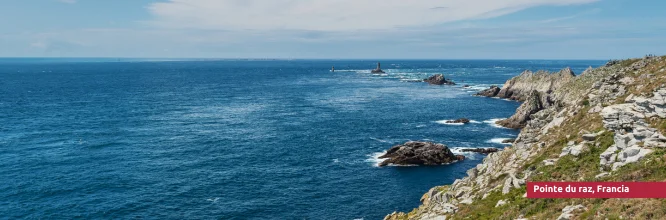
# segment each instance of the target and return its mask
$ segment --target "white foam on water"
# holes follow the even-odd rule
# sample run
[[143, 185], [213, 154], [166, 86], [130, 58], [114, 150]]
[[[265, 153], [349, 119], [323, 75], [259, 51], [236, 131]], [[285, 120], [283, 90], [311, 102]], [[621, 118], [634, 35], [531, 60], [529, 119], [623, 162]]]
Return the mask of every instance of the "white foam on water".
[[489, 124], [494, 127], [499, 128], [508, 129], [510, 129], [497, 124], [496, 122], [498, 122], [498, 121], [506, 119], [507, 118], [499, 118], [495, 119], [491, 119], [483, 121], [485, 123]]
[[474, 120], [470, 120], [470, 123], [479, 124], [483, 123], [475, 120]]
[[333, 159], [333, 163], [339, 163], [339, 160], [337, 159]]
[[449, 125], [456, 125], [461, 126], [459, 125], [464, 125], [464, 123], [450, 123], [447, 121], [454, 121], [452, 120], [438, 120], [440, 121], [436, 121], [434, 122], [438, 124]]
[[386, 143], [392, 143], [392, 142], [376, 138], [372, 137], [369, 138], [371, 139], [379, 142]]
[[217, 197], [215, 198], [211, 198], [205, 200], [211, 202], [215, 203], [221, 198]]
[[387, 153], [387, 151], [382, 151], [384, 152], [379, 152], [368, 155], [367, 156], [371, 157], [365, 160], [368, 162], [374, 163], [373, 164], [373, 166], [378, 167], [380, 163], [386, 160], [387, 159], [380, 159], [379, 157]]
[[511, 145], [511, 143], [502, 143], [503, 141], [511, 139], [512, 138], [493, 138], [490, 140], [486, 141], [486, 143], [491, 143], [507, 145]]
[[458, 147], [454, 148], [449, 148], [453, 154], [457, 155], [461, 155], [465, 156], [465, 159], [473, 160], [477, 160], [477, 156], [478, 154], [474, 152], [464, 152], [461, 150], [466, 149], [470, 149], [468, 148], [463, 148]]

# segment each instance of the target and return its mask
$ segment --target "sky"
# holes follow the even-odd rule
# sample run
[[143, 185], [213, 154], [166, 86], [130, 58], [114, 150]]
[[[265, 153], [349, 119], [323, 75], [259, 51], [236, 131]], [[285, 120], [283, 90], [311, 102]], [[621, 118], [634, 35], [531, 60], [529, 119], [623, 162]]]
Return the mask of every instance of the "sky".
[[140, 58], [205, 58], [358, 59], [376, 58], [387, 59], [607, 59], [639, 57], [649, 54], [666, 55], [666, 1], [660, 0], [387, 0], [115, 0], [111, 1], [89, 0], [3, 0], [0, 5], [0, 57], [117, 57]]

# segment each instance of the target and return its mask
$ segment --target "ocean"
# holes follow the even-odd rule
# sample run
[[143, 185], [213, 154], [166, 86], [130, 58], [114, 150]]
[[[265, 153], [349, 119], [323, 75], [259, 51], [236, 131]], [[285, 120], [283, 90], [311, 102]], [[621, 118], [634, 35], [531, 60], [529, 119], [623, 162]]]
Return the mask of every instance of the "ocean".
[[[526, 69], [556, 71], [569, 65], [577, 74], [589, 67], [603, 65], [604, 61], [499, 60], [382, 60], [382, 67], [387, 74], [369, 74], [376, 65], [376, 60], [247, 60], [179, 59], [163, 60], [133, 59], [49, 59], [1, 58], [0, 66], [0, 218], [57, 219], [349, 219], [380, 219], [394, 211], [409, 211], [418, 206], [420, 197], [433, 186], [449, 184], [482, 161], [483, 155], [465, 152], [466, 161], [444, 166], [377, 167], [377, 155], [393, 146], [412, 140], [431, 141], [445, 144], [457, 152], [460, 148], [503, 147], [501, 140], [516, 137], [519, 131], [494, 126], [494, 120], [510, 117], [521, 103], [471, 95], [491, 85], [499, 85]], [[441, 73], [457, 82], [457, 86], [435, 86], [411, 81]], [[473, 122], [465, 125], [445, 124], [446, 119], [470, 118]], [[329, 72], [333, 65], [337, 72]]]

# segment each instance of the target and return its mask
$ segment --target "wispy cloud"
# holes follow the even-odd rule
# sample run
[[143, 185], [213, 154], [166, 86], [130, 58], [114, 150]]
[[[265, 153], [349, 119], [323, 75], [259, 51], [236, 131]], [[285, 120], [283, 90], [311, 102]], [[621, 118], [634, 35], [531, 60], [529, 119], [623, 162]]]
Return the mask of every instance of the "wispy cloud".
[[596, 8], [594, 9], [588, 10], [580, 13], [568, 16], [559, 17], [543, 20], [539, 22], [543, 23], [551, 23], [568, 20], [576, 18], [587, 15], [594, 14], [601, 12], [601, 10], [600, 8]]
[[218, 30], [303, 30], [336, 31], [392, 29], [398, 27], [433, 25], [442, 23], [472, 19], [491, 18], [538, 6], [584, 4], [599, 1], [597, 0], [505, 0], [501, 1], [493, 0], [423, 0], [415, 1], [393, 0], [328, 0], [306, 1], [282, 0], [265, 1], [257, 0], [171, 0], [167, 2], [155, 3], [148, 7], [155, 19], [148, 22], [160, 27]]

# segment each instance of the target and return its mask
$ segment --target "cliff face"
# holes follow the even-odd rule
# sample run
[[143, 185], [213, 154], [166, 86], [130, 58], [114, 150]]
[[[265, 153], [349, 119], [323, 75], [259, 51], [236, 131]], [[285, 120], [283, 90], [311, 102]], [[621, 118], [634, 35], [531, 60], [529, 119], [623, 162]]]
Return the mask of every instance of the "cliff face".
[[513, 145], [500, 152], [491, 154], [476, 167], [467, 171], [468, 176], [457, 180], [451, 185], [432, 188], [421, 199], [422, 205], [408, 213], [393, 213], [385, 219], [563, 219], [575, 218], [586, 219], [592, 218], [603, 219], [609, 218], [666, 219], [666, 200], [648, 199], [551, 199], [527, 200], [525, 185], [527, 181], [666, 181], [666, 138], [663, 134], [666, 130], [666, 57], [645, 57], [647, 58], [621, 61], [595, 69], [589, 69], [576, 78], [570, 70], [564, 70], [547, 76], [542, 73], [525, 73], [508, 81], [496, 96], [525, 101], [511, 121], [524, 121], [520, 127], [524, 127]]

